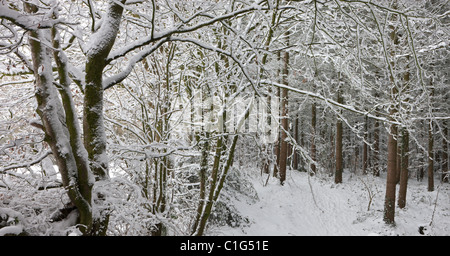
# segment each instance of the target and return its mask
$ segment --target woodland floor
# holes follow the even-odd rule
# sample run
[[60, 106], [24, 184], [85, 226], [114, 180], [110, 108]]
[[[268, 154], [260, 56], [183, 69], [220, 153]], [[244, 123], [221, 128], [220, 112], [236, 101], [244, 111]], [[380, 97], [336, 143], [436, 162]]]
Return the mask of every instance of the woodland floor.
[[[426, 178], [421, 183], [411, 177], [408, 184], [407, 205], [403, 210], [396, 207], [396, 226], [386, 225], [383, 220], [384, 195], [385, 191], [385, 176], [375, 177], [368, 175], [357, 175], [344, 172], [343, 184], [335, 185], [332, 177], [310, 177], [305, 173], [294, 171], [288, 171], [287, 179], [283, 187], [276, 178], [270, 178], [265, 187], [266, 177], [255, 171], [246, 171], [247, 178], [252, 184], [258, 196], [257, 200], [246, 200], [247, 196], [236, 196], [231, 202], [241, 216], [248, 219], [247, 223], [233, 228], [226, 226], [216, 226], [209, 229], [208, 235], [275, 236], [338, 236], [342, 235], [353, 236], [381, 235], [386, 236], [414, 236], [429, 235], [446, 236], [450, 235], [450, 183], [441, 184], [439, 180], [435, 178], [435, 191], [428, 193]], [[369, 190], [373, 198], [369, 208]], [[420, 234], [418, 230], [420, 226], [426, 227]]]

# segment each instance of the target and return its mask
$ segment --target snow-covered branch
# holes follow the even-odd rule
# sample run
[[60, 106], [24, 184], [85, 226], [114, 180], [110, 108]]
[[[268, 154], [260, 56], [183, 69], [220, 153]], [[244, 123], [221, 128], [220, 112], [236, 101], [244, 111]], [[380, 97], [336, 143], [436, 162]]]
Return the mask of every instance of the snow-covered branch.
[[12, 165], [1, 168], [0, 169], [0, 173], [3, 174], [9, 174], [8, 171], [14, 169], [25, 168], [29, 168], [29, 167], [39, 163], [48, 156], [52, 154], [51, 150], [48, 150], [41, 155], [35, 159], [31, 161], [19, 164]]
[[165, 43], [169, 41], [169, 39], [167, 38], [163, 38], [154, 44], [150, 47], [141, 51], [132, 57], [128, 64], [126, 68], [125, 68], [119, 73], [110, 77], [106, 78], [103, 83], [103, 86], [104, 90], [108, 89], [126, 79], [133, 69], [136, 64], [141, 61], [146, 57], [151, 54], [161, 46]]
[[[49, 17], [43, 17], [35, 15], [29, 14], [30, 13], [25, 14], [18, 11], [12, 9], [8, 7], [3, 0], [0, 4], [0, 18], [8, 20], [18, 26], [28, 31], [35, 31], [40, 29], [44, 29], [51, 28], [58, 24], [73, 24], [75, 23], [69, 22], [65, 19], [53, 19]], [[50, 9], [50, 12], [54, 10]], [[45, 16], [51, 16], [50, 14]]]
[[[222, 21], [231, 19], [243, 14], [251, 12], [257, 10], [268, 10], [269, 8], [265, 6], [261, 6], [255, 4], [248, 7], [237, 10], [233, 12], [227, 13], [217, 17], [212, 15], [201, 15], [201, 13], [196, 13], [190, 18], [184, 19], [182, 23], [178, 25], [174, 28], [160, 32], [154, 31], [155, 24], [151, 24], [152, 29], [152, 33], [148, 36], [138, 40], [112, 52], [107, 59], [107, 63], [118, 58], [124, 56], [130, 52], [141, 47], [160, 40], [166, 38], [172, 37], [174, 35], [184, 34], [195, 31], [200, 30], [200, 29]], [[199, 22], [198, 24], [190, 25], [188, 24], [193, 18], [198, 16], [208, 17], [208, 21]], [[293, 8], [291, 7], [283, 7], [282, 9]]]
[[[359, 114], [363, 116], [366, 116], [372, 119], [380, 121], [387, 123], [396, 124], [400, 124], [399, 122], [393, 121], [389, 119], [386, 115], [384, 117], [375, 115], [370, 112], [366, 111], [359, 110], [353, 106], [340, 103], [332, 99], [326, 97], [318, 93], [302, 90], [289, 86], [275, 82], [267, 80], [263, 80], [259, 82], [262, 84], [268, 84], [279, 88], [286, 89], [293, 92], [310, 97], [314, 99], [319, 100], [323, 102], [337, 107], [351, 112]], [[380, 114], [382, 113], [377, 113]]]

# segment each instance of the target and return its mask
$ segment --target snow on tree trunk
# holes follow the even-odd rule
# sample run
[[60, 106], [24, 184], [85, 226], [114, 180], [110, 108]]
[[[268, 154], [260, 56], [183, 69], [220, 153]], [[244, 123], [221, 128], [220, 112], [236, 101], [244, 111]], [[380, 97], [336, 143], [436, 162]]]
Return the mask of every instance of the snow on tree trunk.
[[[85, 89], [83, 122], [84, 138], [84, 143], [87, 150], [91, 168], [97, 182], [98, 181], [109, 179], [108, 166], [108, 159], [106, 149], [107, 143], [104, 124], [103, 109], [104, 98], [103, 71], [107, 63], [107, 58], [113, 46], [119, 30], [123, 9], [122, 5], [116, 3], [111, 3], [108, 12], [103, 20], [100, 28], [93, 35], [88, 43], [85, 81], [86, 85]], [[96, 218], [92, 232], [95, 235], [105, 235], [107, 230], [109, 215], [105, 210], [96, 214]], [[101, 192], [96, 195], [98, 205], [104, 204], [105, 197]], [[121, 1], [122, 4], [126, 1]]]
[[[88, 169], [83, 170], [80, 174], [75, 156], [78, 152], [72, 148], [70, 135], [66, 121], [66, 114], [58, 95], [58, 91], [54, 84], [51, 61], [52, 51], [49, 47], [51, 39], [51, 33], [49, 28], [30, 32], [30, 40], [31, 54], [33, 62], [36, 91], [35, 95], [38, 105], [36, 111], [41, 118], [46, 136], [46, 142], [50, 145], [61, 175], [64, 187], [66, 187], [70, 199], [77, 208], [79, 212], [79, 222], [82, 232], [88, 231], [92, 226], [92, 219], [91, 194], [93, 183]], [[26, 4], [26, 11], [31, 12], [36, 11], [31, 4]]]

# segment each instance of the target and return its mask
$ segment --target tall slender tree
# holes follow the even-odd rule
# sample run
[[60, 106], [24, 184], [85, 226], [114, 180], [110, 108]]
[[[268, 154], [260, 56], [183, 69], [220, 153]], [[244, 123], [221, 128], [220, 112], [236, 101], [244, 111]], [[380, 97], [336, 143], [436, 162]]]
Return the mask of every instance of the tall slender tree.
[[401, 130], [401, 141], [400, 152], [399, 156], [401, 164], [400, 165], [400, 173], [401, 171], [400, 178], [398, 202], [399, 209], [400, 208], [404, 208], [406, 205], [406, 198], [408, 181], [409, 171], [408, 173], [408, 168], [409, 156], [408, 158], [409, 150], [409, 133], [407, 129], [403, 127]]
[[442, 174], [441, 178], [442, 182], [448, 182], [449, 180], [449, 165], [448, 142], [447, 137], [448, 139], [448, 130], [447, 123], [449, 123], [445, 120], [444, 122], [443, 120], [443, 134], [444, 136], [442, 140], [442, 162], [443, 160], [442, 167]]
[[[388, 138], [387, 153], [387, 174], [385, 198], [384, 209], [384, 221], [389, 224], [395, 224], [395, 205], [396, 197], [397, 171], [397, 155], [398, 143], [397, 145], [398, 131], [397, 124], [391, 123], [390, 126]], [[391, 103], [389, 113], [391, 121], [395, 121], [394, 117], [398, 111], [398, 104], [397, 100], [399, 91], [397, 85], [396, 78], [394, 74], [394, 67], [396, 63], [393, 59], [396, 53], [395, 48], [399, 43], [397, 31], [394, 25], [389, 25], [390, 32], [389, 36], [392, 46], [390, 50], [390, 60], [388, 54], [385, 49], [385, 56], [388, 67], [390, 86], [390, 101]], [[399, 15], [391, 14], [390, 19], [391, 21], [395, 21]], [[392, 9], [397, 9], [397, 3], [395, 0], [392, 4]], [[381, 30], [379, 35], [383, 36]]]
[[[338, 116], [336, 123], [336, 161], [335, 180], [335, 184], [342, 183], [343, 162], [344, 160], [343, 153], [343, 126], [342, 121], [341, 121]], [[337, 102], [339, 103], [343, 103], [343, 98], [340, 91], [342, 89], [338, 88], [337, 97]]]
[[427, 171], [427, 177], [428, 183], [427, 190], [431, 192], [432, 191], [434, 191], [434, 156], [435, 158], [434, 149], [434, 143], [433, 122], [431, 119], [428, 123], [427, 127], [428, 131], [428, 139], [427, 164], [428, 162]]
[[[288, 102], [288, 90], [285, 88], [281, 90], [281, 98], [280, 102], [281, 112], [281, 121], [280, 153], [279, 157], [280, 183], [283, 184], [286, 178], [287, 161], [288, 153], [288, 142], [286, 141], [289, 130]], [[284, 63], [282, 75], [282, 81], [284, 85], [288, 86], [289, 64], [289, 52], [285, 50], [283, 61]], [[287, 41], [287, 45], [289, 45], [289, 31], [286, 34]]]

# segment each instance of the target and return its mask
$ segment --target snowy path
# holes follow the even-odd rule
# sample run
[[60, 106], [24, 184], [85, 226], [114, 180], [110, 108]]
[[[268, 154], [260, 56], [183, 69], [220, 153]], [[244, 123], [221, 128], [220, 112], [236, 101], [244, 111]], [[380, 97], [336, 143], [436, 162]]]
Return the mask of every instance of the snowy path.
[[[366, 189], [360, 180], [356, 178], [344, 180], [343, 184], [335, 185], [328, 181], [321, 180], [317, 178], [309, 178], [305, 173], [289, 172], [288, 178], [285, 185], [281, 186], [276, 179], [270, 178], [268, 186], [263, 186], [264, 181], [262, 179], [252, 182], [260, 200], [253, 204], [249, 204], [243, 200], [236, 201], [235, 206], [243, 216], [245, 216], [251, 221], [251, 225], [238, 228], [222, 227], [211, 231], [211, 235], [266, 235], [321, 236], [354, 235], [363, 236], [379, 234], [384, 235], [419, 235], [416, 231], [419, 224], [428, 222], [432, 206], [428, 202], [427, 207], [418, 206], [416, 210], [398, 210], [397, 217], [398, 223], [397, 228], [391, 229], [382, 222], [383, 194], [383, 180], [379, 178], [370, 185], [373, 192], [379, 191], [375, 197], [370, 211], [367, 211], [368, 198]], [[444, 228], [436, 229], [437, 234], [449, 235], [448, 225], [450, 222], [450, 218], [445, 218], [445, 212], [448, 212], [449, 202], [448, 185], [441, 196], [440, 209], [437, 216], [444, 220]], [[429, 199], [433, 199], [433, 194], [428, 194]]]
[[[314, 181], [310, 179], [311, 187], [308, 183], [308, 179], [292, 179], [286, 182], [285, 189], [280, 189], [280, 186], [276, 180], [264, 187], [260, 184], [256, 184], [256, 190], [259, 191], [260, 201], [252, 207], [248, 207], [244, 214], [251, 216], [257, 225], [252, 225], [247, 231], [249, 235], [269, 234], [274, 235], [331, 235], [348, 234], [363, 235], [363, 233], [354, 228], [351, 222], [357, 218], [348, 206], [345, 198], [326, 189], [315, 186]], [[313, 193], [310, 192], [312, 187]]]

